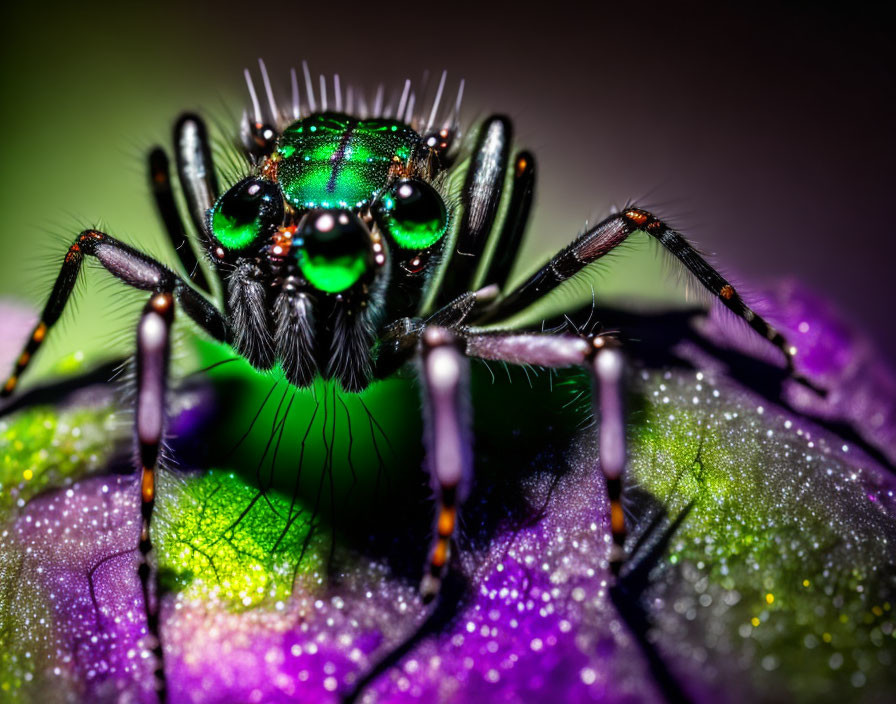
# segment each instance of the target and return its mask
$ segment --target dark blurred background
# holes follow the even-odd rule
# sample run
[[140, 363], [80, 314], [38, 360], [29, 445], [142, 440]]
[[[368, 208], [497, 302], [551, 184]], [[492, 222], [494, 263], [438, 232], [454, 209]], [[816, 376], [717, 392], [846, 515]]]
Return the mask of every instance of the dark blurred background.
[[[100, 224], [119, 237], [165, 257], [159, 229], [148, 195], [143, 157], [152, 143], [167, 142], [173, 118], [183, 109], [199, 110], [228, 126], [247, 103], [241, 71], [263, 56], [282, 90], [288, 86], [288, 69], [306, 57], [315, 71], [340, 73], [344, 82], [371, 87], [447, 68], [450, 81], [466, 77], [465, 118], [501, 111], [515, 119], [519, 143], [534, 149], [539, 163], [539, 197], [520, 270], [527, 270], [614, 205], [635, 199], [669, 217], [736, 279], [756, 288], [792, 275], [829, 297], [876, 338], [889, 356], [896, 357], [896, 330], [891, 322], [895, 221], [891, 214], [896, 146], [893, 128], [894, 84], [893, 23], [875, 10], [819, 3], [675, 3], [539, 3], [533, 11], [520, 4], [265, 2], [170, 3], [18, 3], [5, 11], [2, 31], [2, 245], [0, 294], [42, 304], [69, 238], [83, 226]], [[131, 336], [116, 293], [122, 288], [98, 283], [84, 287], [77, 323], [67, 323], [68, 334], [87, 347]], [[618, 262], [604, 287], [615, 296], [647, 295], [679, 299], [681, 285], [655, 275], [660, 269], [651, 252], [636, 252]]]

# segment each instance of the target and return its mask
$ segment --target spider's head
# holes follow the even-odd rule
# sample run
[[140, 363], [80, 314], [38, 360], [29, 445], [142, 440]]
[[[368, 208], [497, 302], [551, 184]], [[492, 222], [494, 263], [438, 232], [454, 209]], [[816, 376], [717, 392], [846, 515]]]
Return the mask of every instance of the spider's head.
[[414, 314], [427, 273], [435, 261], [448, 227], [448, 209], [432, 182], [438, 172], [438, 152], [406, 124], [388, 119], [361, 120], [339, 113], [320, 113], [292, 123], [281, 134], [272, 153], [257, 164], [257, 172], [232, 186], [210, 209], [207, 221], [211, 259], [228, 268], [228, 304], [237, 350], [258, 368], [269, 368], [278, 360], [292, 383], [302, 386], [310, 383], [316, 371], [338, 378], [349, 391], [365, 387], [369, 380], [371, 351], [377, 330], [384, 319]]

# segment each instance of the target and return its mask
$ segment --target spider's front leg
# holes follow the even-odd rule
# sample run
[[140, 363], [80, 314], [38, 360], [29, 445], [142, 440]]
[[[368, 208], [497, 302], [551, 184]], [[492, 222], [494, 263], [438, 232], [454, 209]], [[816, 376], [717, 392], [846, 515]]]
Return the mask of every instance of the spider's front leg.
[[138, 546], [142, 558], [138, 573], [147, 619], [147, 628], [156, 658], [156, 684], [161, 701], [165, 701], [165, 685], [161, 643], [159, 636], [158, 596], [152, 586], [152, 572], [148, 559], [151, 550], [150, 528], [155, 498], [155, 483], [160, 444], [164, 438], [168, 365], [170, 352], [170, 332], [174, 317], [174, 304], [177, 299], [185, 313], [218, 341], [227, 341], [230, 336], [228, 323], [212, 304], [162, 264], [101, 232], [88, 230], [81, 233], [69, 248], [50, 296], [39, 319], [2, 390], [3, 397], [12, 394], [22, 373], [26, 370], [51, 329], [61, 316], [76, 284], [85, 256], [93, 256], [112, 274], [132, 287], [153, 292], [137, 326], [135, 441], [138, 449], [142, 523]]
[[626, 556], [624, 545], [627, 533], [621, 500], [623, 472], [626, 466], [627, 450], [625, 431], [624, 381], [625, 362], [623, 354], [617, 343], [610, 338], [593, 337], [596, 352], [588, 362], [592, 375], [594, 396], [593, 407], [600, 423], [599, 440], [599, 462], [606, 480], [607, 493], [610, 504], [610, 521], [613, 545], [610, 557], [610, 567], [614, 575], [618, 575]]
[[22, 375], [30, 365], [49, 332], [61, 316], [74, 290], [85, 256], [95, 257], [110, 273], [134, 288], [150, 291], [165, 291], [173, 294], [189, 317], [217, 341], [228, 341], [230, 333], [227, 321], [212, 304], [161, 263], [104, 233], [94, 230], [85, 230], [79, 234], [66, 253], [56, 281], [41, 315], [0, 392], [0, 398], [8, 397], [16, 390]]

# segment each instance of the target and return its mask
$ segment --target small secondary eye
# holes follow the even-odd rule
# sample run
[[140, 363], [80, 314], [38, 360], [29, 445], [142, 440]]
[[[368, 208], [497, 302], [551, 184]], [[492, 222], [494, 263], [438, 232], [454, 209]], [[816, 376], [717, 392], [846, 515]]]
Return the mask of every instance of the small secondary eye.
[[308, 213], [300, 225], [297, 233], [298, 265], [302, 274], [313, 287], [328, 293], [339, 293], [356, 284], [374, 265], [372, 242], [368, 229], [353, 212], [345, 210], [316, 210]]
[[284, 216], [283, 199], [277, 184], [262, 179], [250, 178], [238, 183], [225, 193], [214, 205], [209, 220], [212, 233], [225, 249], [238, 250], [246, 247], [267, 231], [281, 224]]
[[433, 187], [419, 179], [398, 180], [378, 201], [373, 209], [375, 218], [379, 226], [392, 237], [399, 247], [407, 249], [424, 249], [438, 242], [447, 230], [448, 219], [445, 204]]

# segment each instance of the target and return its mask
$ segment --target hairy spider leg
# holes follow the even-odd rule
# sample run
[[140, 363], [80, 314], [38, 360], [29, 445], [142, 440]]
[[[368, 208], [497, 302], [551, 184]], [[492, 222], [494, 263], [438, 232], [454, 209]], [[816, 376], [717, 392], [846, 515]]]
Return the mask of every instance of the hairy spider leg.
[[521, 311], [593, 262], [607, 254], [637, 231], [642, 231], [655, 238], [672, 254], [677, 257], [711, 294], [755, 331], [783, 352], [789, 373], [793, 371], [793, 357], [796, 351], [777, 330], [747, 306], [734, 287], [711, 266], [684, 237], [646, 210], [633, 207], [610, 216], [580, 236], [522, 284], [492, 306], [478, 322], [482, 322], [506, 318]]
[[159, 450], [164, 430], [170, 331], [175, 298], [190, 318], [215, 339], [225, 342], [230, 338], [229, 327], [225, 319], [204, 297], [162, 264], [99, 231], [88, 229], [79, 235], [66, 254], [58, 277], [42, 314], [2, 391], [3, 397], [11, 394], [51, 327], [57, 322], [73, 292], [85, 256], [94, 256], [112, 274], [134, 288], [154, 292], [142, 314], [137, 330], [137, 380], [135, 434], [140, 464], [141, 507], [142, 525], [138, 547], [142, 558], [138, 571], [146, 612], [148, 632], [153, 640], [152, 648], [156, 658], [156, 683], [160, 693], [160, 701], [165, 702], [165, 686], [161, 645], [158, 629], [158, 605], [153, 603], [152, 574], [147, 558], [152, 549], [150, 527], [155, 495], [155, 475]]
[[420, 589], [424, 602], [428, 603], [437, 596], [450, 554], [450, 543], [456, 529], [458, 507], [466, 497], [472, 471], [472, 443], [470, 425], [469, 361], [460, 350], [457, 338], [446, 328], [431, 326], [423, 331], [420, 358], [420, 374], [423, 398], [426, 457], [426, 464], [436, 496], [436, 514], [433, 540], [429, 552], [428, 565], [421, 582]]
[[551, 368], [581, 366], [589, 371], [592, 381], [593, 396], [592, 401], [593, 414], [599, 424], [599, 438], [598, 461], [605, 478], [610, 506], [610, 525], [613, 541], [609, 559], [611, 572], [617, 576], [626, 558], [624, 547], [627, 531], [621, 499], [623, 475], [627, 459], [625, 428], [624, 390], [625, 362], [618, 340], [607, 337], [590, 337], [532, 332], [481, 332], [469, 328], [461, 333], [466, 346], [464, 351], [467, 357]]
[[618, 347], [607, 342], [612, 338], [596, 337], [593, 342], [604, 344], [589, 361], [593, 382], [593, 389], [596, 396], [593, 400], [594, 409], [599, 409], [600, 428], [599, 461], [606, 480], [607, 492], [610, 503], [610, 521], [613, 544], [610, 557], [610, 566], [613, 574], [617, 576], [626, 557], [624, 546], [627, 533], [623, 508], [621, 503], [623, 475], [627, 457], [627, 448], [625, 432], [624, 380], [625, 364], [624, 356]]
[[206, 293], [210, 293], [211, 289], [203, 268], [200, 264], [186, 231], [178, 210], [172, 189], [168, 157], [162, 148], [156, 147], [150, 152], [149, 159], [150, 180], [155, 203], [169, 240], [180, 261], [193, 284]]
[[8, 397], [16, 389], [21, 376], [30, 364], [52, 326], [58, 321], [73, 291], [85, 255], [96, 257], [110, 273], [135, 288], [146, 290], [162, 290], [172, 292], [184, 310], [200, 327], [217, 340], [226, 341], [229, 337], [229, 327], [219, 312], [202, 296], [166, 267], [149, 257], [103, 233], [95, 230], [86, 230], [79, 234], [65, 255], [61, 269], [44, 309], [13, 369], [0, 392], [0, 397]]
[[[218, 196], [218, 185], [212, 161], [207, 129], [203, 120], [195, 114], [186, 113], [179, 118], [173, 130], [179, 180], [193, 224], [200, 236], [204, 236], [204, 214], [214, 203]], [[148, 158], [151, 185], [157, 209], [173, 248], [193, 283], [208, 294], [211, 290], [208, 280], [192, 246], [176, 204], [170, 178], [169, 161], [164, 150], [157, 147], [152, 150]], [[0, 398], [7, 398], [17, 388], [19, 379], [43, 341], [50, 327], [56, 322], [73, 288], [80, 266], [82, 252], [90, 254], [84, 247], [96, 233], [84, 231], [70, 248], [47, 306], [18, 359], [14, 370], [0, 390]], [[196, 310], [212, 307], [191, 291], [189, 287], [182, 286], [187, 296], [196, 298]], [[204, 327], [202, 320], [215, 317], [204, 310], [195, 320]], [[208, 330], [214, 337], [219, 334]]]
[[414, 358], [423, 331], [428, 327], [454, 328], [460, 326], [483, 305], [493, 301], [498, 292], [497, 286], [489, 286], [477, 291], [464, 293], [448, 303], [425, 319], [404, 317], [392, 322], [383, 329], [378, 338], [378, 351], [373, 375], [375, 379], [385, 379], [395, 372], [404, 364]]

